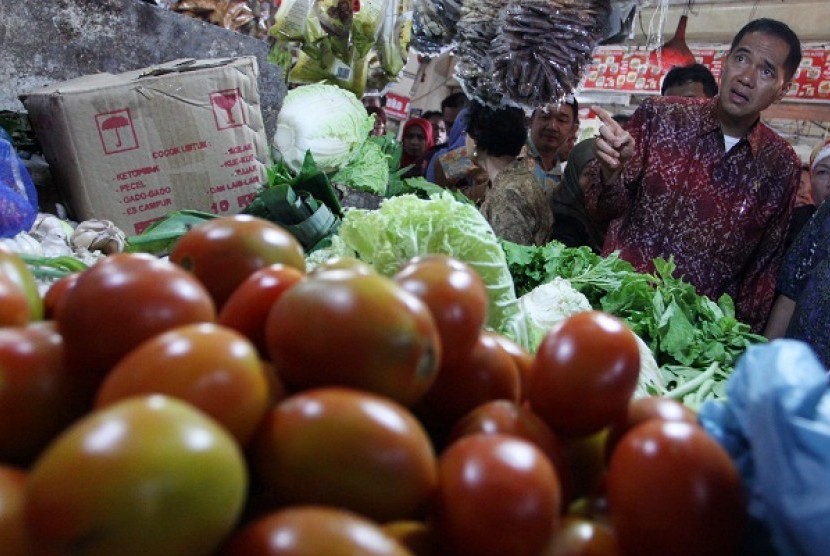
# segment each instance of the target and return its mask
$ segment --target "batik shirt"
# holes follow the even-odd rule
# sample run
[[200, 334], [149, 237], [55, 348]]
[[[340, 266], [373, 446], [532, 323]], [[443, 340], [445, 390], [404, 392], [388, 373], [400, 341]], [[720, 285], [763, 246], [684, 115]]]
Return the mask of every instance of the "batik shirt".
[[608, 254], [616, 250], [639, 271], [653, 271], [653, 258], [674, 258], [679, 275], [695, 286], [700, 294], [716, 299], [725, 292], [735, 300], [737, 317], [760, 333], [768, 316], [774, 294], [776, 273], [783, 253], [784, 240], [799, 183], [800, 162], [793, 150], [784, 139], [759, 122], [729, 152], [725, 152], [723, 133], [716, 115], [717, 99], [683, 99], [660, 97], [644, 101], [625, 127], [636, 141], [635, 153], [617, 183], [602, 187], [598, 163], [591, 162], [592, 185], [586, 195], [586, 201], [596, 220], [603, 223], [617, 218], [606, 237], [602, 253]]
[[532, 167], [533, 159], [520, 157], [506, 167], [495, 177], [480, 209], [498, 237], [516, 243], [526, 245], [543, 245], [550, 241], [553, 227], [553, 214], [547, 199], [534, 176]]
[[830, 367], [830, 203], [825, 202], [808, 222], [797, 237], [784, 258], [778, 277], [778, 290], [784, 295], [796, 301], [795, 309], [785, 336], [804, 341], [810, 344], [826, 367]]

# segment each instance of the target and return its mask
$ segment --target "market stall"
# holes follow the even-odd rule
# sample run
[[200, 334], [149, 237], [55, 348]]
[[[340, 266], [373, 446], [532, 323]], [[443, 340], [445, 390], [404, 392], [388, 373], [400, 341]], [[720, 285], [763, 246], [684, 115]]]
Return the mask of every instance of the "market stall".
[[[499, 239], [477, 206], [461, 192], [408, 176], [395, 135], [371, 135], [374, 121], [359, 98], [374, 88], [401, 121], [430, 107], [437, 94], [459, 89], [485, 104], [518, 106], [527, 111], [574, 95], [584, 102], [629, 109], [658, 90], [663, 69], [650, 56], [684, 15], [690, 55], [717, 71], [731, 27], [709, 11], [723, 6], [733, 22], [746, 17], [746, 2], [526, 1], [243, 2], [137, 1], [125, 15], [109, 3], [67, 3], [78, 15], [61, 25], [67, 46], [77, 29], [85, 29], [70, 75], [31, 63], [17, 69], [18, 99], [31, 115], [31, 126], [0, 137], [4, 181], [21, 208], [0, 202], [4, 238], [0, 242], [0, 554], [100, 554], [185, 555], [334, 554], [533, 556], [585, 553], [635, 555], [826, 555], [828, 551], [830, 445], [827, 370], [805, 342], [768, 341], [736, 317], [735, 301], [728, 293], [710, 300], [677, 274], [673, 257], [654, 259], [652, 272], [639, 272], [617, 252], [603, 257], [586, 247], [520, 245]], [[773, 119], [812, 121], [810, 134], [824, 128], [829, 62], [823, 27], [800, 21], [774, 4], [759, 4], [751, 13], [789, 20], [811, 41], [794, 86]], [[183, 34], [174, 56], [143, 52], [128, 69], [118, 49], [87, 62], [79, 53], [105, 36], [104, 16], [150, 29], [198, 30], [198, 47]], [[46, 214], [23, 161], [34, 136], [71, 216]], [[22, 2], [14, 18], [39, 16]], [[660, 31], [652, 34], [643, 23], [652, 16]], [[216, 50], [201, 41], [216, 32]], [[820, 10], [828, 3], [796, 0]]]

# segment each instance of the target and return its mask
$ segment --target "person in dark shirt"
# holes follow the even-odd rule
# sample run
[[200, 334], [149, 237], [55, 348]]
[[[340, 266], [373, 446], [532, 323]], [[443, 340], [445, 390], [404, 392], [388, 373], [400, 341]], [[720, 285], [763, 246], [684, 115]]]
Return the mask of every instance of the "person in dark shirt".
[[785, 95], [801, 59], [801, 43], [790, 28], [777, 20], [759, 19], [746, 24], [735, 36], [723, 67], [719, 96], [711, 99], [660, 97], [644, 100], [624, 129], [599, 107], [595, 108], [603, 123], [595, 144], [596, 162], [590, 163], [591, 182], [586, 195], [587, 206], [597, 222], [616, 220], [606, 235], [602, 253], [617, 251], [639, 271], [653, 272], [653, 259], [674, 257], [678, 275], [694, 285], [699, 293], [717, 300], [724, 292], [734, 299], [737, 317], [759, 333], [766, 323], [774, 297], [776, 277], [799, 182], [800, 161], [790, 144], [759, 120], [762, 111]]
[[696, 63], [690, 65], [673, 67], [664, 77], [661, 87], [661, 96], [668, 96], [696, 98], [714, 98], [718, 92], [718, 85], [711, 71], [704, 65]]

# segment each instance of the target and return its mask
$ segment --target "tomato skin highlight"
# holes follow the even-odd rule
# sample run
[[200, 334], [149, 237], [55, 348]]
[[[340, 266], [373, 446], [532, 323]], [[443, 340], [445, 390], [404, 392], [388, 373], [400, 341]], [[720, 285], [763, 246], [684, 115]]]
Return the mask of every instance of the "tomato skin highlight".
[[82, 273], [73, 287], [66, 292], [65, 299], [57, 317], [58, 328], [64, 339], [67, 364], [71, 370], [102, 378], [126, 353], [148, 338], [174, 327], [186, 324], [216, 321], [216, 310], [210, 296], [196, 278], [178, 266], [150, 255], [120, 253], [106, 257]]
[[266, 322], [266, 341], [270, 358], [285, 385], [294, 391], [327, 386], [343, 386], [378, 393], [408, 406], [420, 399], [433, 382], [437, 373], [441, 350], [440, 339], [432, 316], [424, 303], [388, 278], [376, 274], [366, 275], [347, 271], [329, 271], [299, 282], [286, 291], [271, 309]]
[[321, 555], [406, 556], [410, 553], [387, 535], [379, 525], [362, 516], [342, 509], [322, 506], [294, 506], [265, 515], [235, 533], [224, 548], [220, 551], [219, 556], [316, 556]]
[[210, 322], [177, 327], [146, 340], [123, 357], [108, 374], [99, 388], [96, 399], [96, 408], [104, 407], [129, 397], [150, 394], [165, 394], [188, 402], [212, 417], [226, 428], [242, 446], [246, 445], [255, 432], [269, 406], [269, 384], [254, 346], [242, 335], [231, 329]]
[[658, 397], [646, 397], [631, 400], [625, 415], [618, 419], [609, 427], [607, 437], [605, 441], [605, 463], [610, 463], [613, 452], [620, 439], [633, 427], [651, 419], [657, 419], [665, 421], [680, 421], [698, 425], [697, 414], [692, 410], [680, 402], [670, 398]]
[[585, 436], [599, 431], [624, 414], [635, 389], [639, 374], [639, 351], [635, 335], [622, 320], [608, 314], [596, 311], [586, 311], [566, 318], [547, 334], [538, 348], [533, 365], [528, 399], [533, 410], [542, 417], [555, 432], [567, 436]]
[[341, 388], [324, 388], [302, 392], [286, 398], [269, 412], [252, 447], [252, 469], [278, 506], [314, 504], [342, 507], [379, 521], [409, 519], [421, 512], [435, 488], [437, 477], [435, 454], [426, 433], [420, 424], [406, 408], [386, 398], [366, 392]]
[[716, 556], [738, 554], [747, 520], [746, 497], [737, 469], [727, 453], [702, 427], [685, 422], [675, 422], [652, 419], [634, 427], [623, 436], [613, 454], [607, 476], [608, 499], [612, 524], [621, 548], [626, 555], [637, 556], [668, 554], [679, 556], [706, 554]]
[[537, 556], [558, 528], [561, 499], [560, 487], [554, 469], [546, 456], [530, 442], [516, 438], [502, 435], [476, 434], [462, 438], [451, 444], [439, 458], [439, 487], [430, 517], [434, 521], [438, 537], [447, 554], [469, 556]]
[[272, 264], [281, 263], [305, 273], [305, 258], [302, 246], [287, 230], [273, 222], [248, 215], [240, 214], [215, 218], [188, 231], [173, 247], [170, 253], [170, 261], [188, 270], [201, 282], [210, 294], [219, 310], [240, 283], [256, 271]]

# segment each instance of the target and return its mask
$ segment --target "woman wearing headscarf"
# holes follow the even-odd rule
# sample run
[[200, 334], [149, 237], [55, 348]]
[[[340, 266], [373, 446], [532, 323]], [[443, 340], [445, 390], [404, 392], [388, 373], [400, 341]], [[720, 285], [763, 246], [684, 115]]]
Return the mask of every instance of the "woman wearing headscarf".
[[400, 165], [401, 168], [412, 166], [408, 171], [403, 174], [404, 178], [423, 176], [425, 171], [428, 160], [426, 156], [433, 144], [433, 129], [432, 125], [428, 120], [421, 118], [411, 118], [404, 125], [402, 133], [402, 153]]
[[605, 227], [595, 222], [588, 214], [585, 203], [585, 198], [583, 190], [583, 183], [587, 183], [587, 177], [583, 178], [583, 171], [589, 162], [594, 159], [593, 146], [594, 139], [590, 138], [576, 144], [570, 152], [561, 185], [553, 191], [552, 207], [555, 219], [552, 238], [570, 247], [587, 246], [599, 254], [603, 244], [605, 232]]

